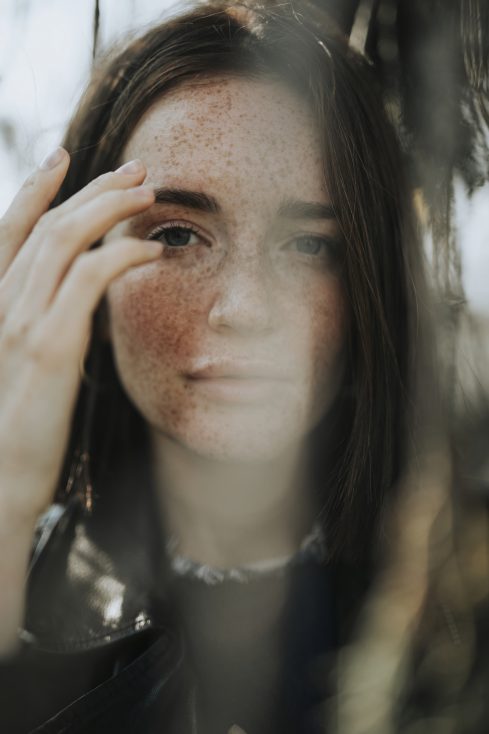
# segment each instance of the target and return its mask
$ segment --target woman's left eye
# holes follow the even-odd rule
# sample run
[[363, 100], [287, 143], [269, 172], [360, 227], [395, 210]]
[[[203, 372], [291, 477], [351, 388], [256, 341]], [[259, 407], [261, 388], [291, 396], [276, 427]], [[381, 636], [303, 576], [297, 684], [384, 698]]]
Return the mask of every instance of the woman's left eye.
[[172, 225], [172, 226], [161, 227], [153, 232], [148, 237], [149, 240], [159, 240], [169, 247], [174, 248], [180, 248], [199, 243], [199, 239], [196, 232], [190, 227]]
[[312, 256], [325, 256], [329, 257], [336, 256], [337, 244], [338, 244], [334, 239], [327, 237], [315, 235], [304, 235], [294, 238], [291, 242], [291, 244], [299, 253]]

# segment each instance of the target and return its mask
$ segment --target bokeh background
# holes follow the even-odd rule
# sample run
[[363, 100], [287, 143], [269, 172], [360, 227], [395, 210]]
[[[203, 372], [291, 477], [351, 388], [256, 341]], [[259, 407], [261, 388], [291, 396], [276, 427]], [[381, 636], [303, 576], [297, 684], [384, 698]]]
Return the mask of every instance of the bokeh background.
[[[88, 0], [0, 0], [0, 165], [2, 172], [0, 179], [0, 211], [3, 212], [23, 179], [48, 151], [58, 144], [75, 105], [86, 83], [92, 61], [94, 38], [95, 2]], [[162, 18], [180, 4], [170, 0], [100, 0], [97, 46], [101, 50], [123, 35], [141, 29], [156, 19]]]
[[[88, 0], [0, 0], [0, 209], [2, 213], [26, 175], [62, 137], [63, 131], [87, 80], [94, 50], [94, 23], [98, 11], [97, 50], [101, 51], [117, 39], [175, 11], [184, 3], [179, 0]], [[445, 27], [457, 5], [470, 5], [470, 0], [437, 2], [433, 0], [389, 0], [316, 0], [327, 7], [359, 48], [373, 50], [374, 61], [385, 71], [386, 86], [392, 91], [392, 79], [399, 84], [399, 35], [402, 49], [403, 40], [408, 34], [410, 46], [418, 44], [425, 58], [415, 62], [426, 67], [414, 71], [420, 76], [431, 66], [434, 71], [434, 88], [437, 92], [430, 101], [435, 115], [441, 96], [451, 97], [450, 80], [438, 77], [445, 62], [443, 57], [452, 54], [451, 39], [447, 37]], [[453, 223], [460, 252], [460, 270], [465, 294], [473, 311], [482, 316], [489, 315], [489, 289], [486, 282], [489, 269], [489, 185], [485, 174], [479, 175], [478, 186], [468, 186], [456, 170], [453, 175], [454, 197]], [[438, 109], [441, 120], [446, 115], [446, 98]], [[401, 22], [403, 26], [402, 34], [391, 30]], [[413, 8], [407, 18], [404, 6]], [[432, 251], [427, 234], [427, 252]], [[453, 152], [447, 148], [447, 159]]]
[[[489, 0], [314, 0], [327, 8], [358, 50], [365, 51], [375, 67], [412, 168], [434, 298], [442, 380], [447, 397], [447, 422], [458, 466], [454, 503], [444, 513], [421, 497], [402, 513], [406, 542], [391, 570], [391, 579], [373, 598], [360, 644], [346, 657], [343, 689], [356, 703], [339, 715], [337, 734], [449, 734], [489, 732], [489, 706], [485, 702], [489, 681], [489, 271]], [[0, 0], [0, 215], [28, 173], [62, 138], [64, 129], [87, 80], [94, 54], [100, 53], [115, 40], [181, 8], [181, 0]], [[429, 624], [420, 649], [418, 673], [404, 677], [416, 687], [425, 709], [393, 729], [392, 682], [401, 670], [416, 613], [409, 608], [414, 596], [426, 594], [428, 612], [434, 609], [446, 621], [433, 632]], [[412, 566], [430, 567], [430, 574], [415, 575], [417, 588], [401, 583]], [[446, 539], [433, 551], [434, 525]], [[393, 627], [392, 613], [399, 614]]]

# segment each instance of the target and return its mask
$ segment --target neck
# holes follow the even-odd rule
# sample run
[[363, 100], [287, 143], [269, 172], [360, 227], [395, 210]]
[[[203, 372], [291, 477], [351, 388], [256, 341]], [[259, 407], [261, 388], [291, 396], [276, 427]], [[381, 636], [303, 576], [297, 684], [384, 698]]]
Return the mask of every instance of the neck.
[[177, 553], [201, 563], [220, 568], [227, 568], [294, 553], [309, 530], [312, 522], [311, 508], [307, 469], [307, 450], [305, 445], [289, 448], [283, 455], [259, 464], [220, 461], [201, 456], [155, 432], [150, 439], [156, 478], [167, 534], [177, 541]]

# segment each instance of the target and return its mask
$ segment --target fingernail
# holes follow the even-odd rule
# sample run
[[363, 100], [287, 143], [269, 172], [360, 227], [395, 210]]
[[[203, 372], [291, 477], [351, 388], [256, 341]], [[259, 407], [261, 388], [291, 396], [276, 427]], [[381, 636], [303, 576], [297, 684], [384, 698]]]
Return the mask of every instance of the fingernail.
[[135, 174], [142, 170], [142, 164], [139, 159], [135, 159], [125, 163], [118, 168], [116, 172], [127, 174]]
[[64, 149], [62, 147], [58, 147], [53, 151], [44, 157], [39, 167], [39, 168], [43, 170], [49, 170], [54, 168], [63, 160], [65, 153]]
[[148, 241], [144, 244], [146, 245], [146, 249], [149, 255], [160, 255], [163, 250], [163, 246], [162, 242], [150, 240], [152, 241]]

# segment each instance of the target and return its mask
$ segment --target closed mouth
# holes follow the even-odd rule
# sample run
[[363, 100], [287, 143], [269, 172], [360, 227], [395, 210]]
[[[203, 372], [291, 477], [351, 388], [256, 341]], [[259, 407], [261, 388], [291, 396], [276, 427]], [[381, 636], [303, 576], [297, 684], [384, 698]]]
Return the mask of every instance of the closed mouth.
[[268, 362], [236, 361], [225, 360], [225, 361], [208, 362], [194, 370], [187, 375], [191, 380], [224, 380], [245, 381], [249, 380], [270, 382], [275, 381], [287, 380], [291, 378], [274, 365]]

